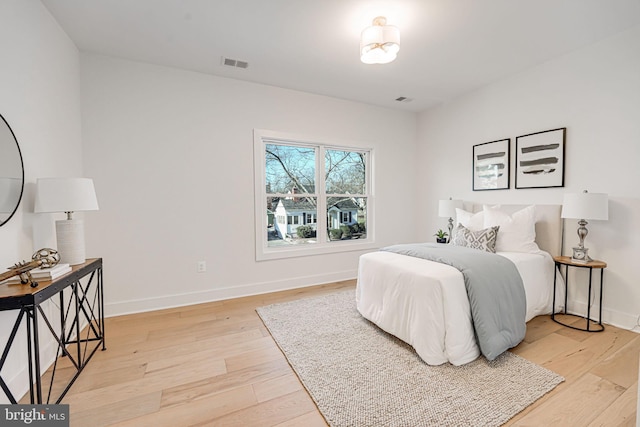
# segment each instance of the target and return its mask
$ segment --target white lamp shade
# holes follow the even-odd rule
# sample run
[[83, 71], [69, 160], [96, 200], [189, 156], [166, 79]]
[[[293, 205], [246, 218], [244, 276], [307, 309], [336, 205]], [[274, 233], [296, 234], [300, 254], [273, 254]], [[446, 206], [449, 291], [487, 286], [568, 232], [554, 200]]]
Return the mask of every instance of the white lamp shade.
[[364, 29], [361, 34], [360, 51], [361, 61], [366, 64], [383, 64], [391, 62], [396, 58], [400, 48], [400, 33], [398, 28], [394, 26], [386, 25], [386, 19], [382, 17], [378, 17], [374, 19], [373, 25]]
[[70, 212], [98, 210], [98, 204], [94, 187], [93, 180], [88, 178], [39, 178], [37, 181], [35, 207], [34, 212], [38, 213], [45, 212]]
[[592, 193], [585, 192], [581, 193], [569, 193], [564, 195], [561, 217], [566, 218], [593, 220], [608, 220], [608, 195], [603, 193]]
[[438, 213], [439, 217], [455, 218], [456, 214], [456, 208], [462, 209], [463, 205], [462, 200], [454, 200], [448, 199], [450, 200], [440, 200], [439, 203]]

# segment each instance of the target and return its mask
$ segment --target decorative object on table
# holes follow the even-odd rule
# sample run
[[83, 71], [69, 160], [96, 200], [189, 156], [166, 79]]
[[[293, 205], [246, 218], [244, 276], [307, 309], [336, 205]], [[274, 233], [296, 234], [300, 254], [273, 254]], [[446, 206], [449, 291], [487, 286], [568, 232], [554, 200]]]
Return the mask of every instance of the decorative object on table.
[[516, 137], [516, 164], [515, 189], [530, 188], [564, 187], [565, 142], [566, 134], [566, 128], [560, 128]]
[[447, 243], [447, 239], [448, 233], [444, 231], [441, 229], [439, 229], [434, 235], [437, 239], [436, 238], [437, 243]]
[[360, 49], [361, 61], [366, 64], [384, 64], [389, 63], [395, 60], [400, 49], [400, 34], [398, 28], [387, 24], [386, 18], [382, 16], [378, 16], [372, 20], [372, 25], [364, 29], [361, 34]]
[[9, 221], [15, 213], [18, 207], [22, 197], [24, 186], [24, 167], [22, 155], [15, 135], [7, 122], [1, 114], [0, 117], [0, 221], [0, 226]]
[[[59, 263], [52, 267], [45, 268], [41, 267], [35, 268], [29, 272], [33, 280], [38, 281], [50, 281], [62, 276], [73, 270], [69, 264], [63, 263]], [[0, 282], [0, 285], [7, 284], [9, 285], [14, 284], [21, 284], [22, 282], [20, 276], [14, 276], [10, 278]]]
[[510, 158], [510, 139], [505, 139], [479, 144], [473, 146], [473, 191], [491, 190], [508, 189], [510, 184], [510, 172], [509, 168]]
[[450, 240], [453, 230], [453, 219], [456, 215], [456, 209], [462, 209], [463, 205], [462, 200], [454, 200], [453, 201], [451, 197], [447, 200], [439, 200], [438, 213], [439, 217], [443, 217], [448, 218], [448, 235]]
[[584, 248], [584, 241], [588, 233], [586, 226], [588, 224], [587, 219], [592, 220], [608, 220], [608, 195], [603, 193], [589, 193], [585, 190], [581, 193], [568, 193], [564, 195], [561, 217], [564, 218], [579, 219], [577, 233], [579, 237], [579, 241], [578, 246], [573, 247], [572, 261], [586, 263], [592, 261], [588, 254], [588, 248]]
[[86, 178], [39, 178], [37, 182], [35, 208], [35, 213], [56, 212], [63, 212], [67, 213], [67, 219], [56, 221], [57, 248], [63, 263], [75, 265], [85, 262], [85, 250], [84, 225], [82, 220], [73, 218], [73, 213], [77, 211], [85, 211], [98, 210], [98, 204], [92, 179]]
[[37, 287], [38, 284], [31, 275], [31, 271], [39, 267], [46, 268], [50, 268], [58, 264], [60, 257], [56, 250], [48, 248], [43, 248], [34, 253], [31, 261], [22, 261], [17, 263], [13, 266], [8, 268], [9, 271], [0, 274], [0, 283], [12, 277], [19, 276], [21, 284], [28, 284], [32, 287]]

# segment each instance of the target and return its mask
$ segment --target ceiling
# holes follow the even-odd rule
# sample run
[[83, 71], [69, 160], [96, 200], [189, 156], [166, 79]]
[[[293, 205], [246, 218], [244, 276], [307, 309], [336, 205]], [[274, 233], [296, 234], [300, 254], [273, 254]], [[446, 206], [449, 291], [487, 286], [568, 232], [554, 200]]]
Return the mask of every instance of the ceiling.
[[[605, 38], [640, 23], [640, 0], [290, 0], [41, 0], [80, 50], [227, 77], [409, 111], [421, 111]], [[385, 65], [365, 65], [360, 62], [358, 54], [360, 32], [378, 15], [386, 15], [388, 24], [398, 26], [401, 34], [401, 48], [396, 61]], [[222, 65], [222, 56], [249, 62], [248, 68], [244, 69]], [[394, 101], [401, 96], [409, 98], [409, 102]]]

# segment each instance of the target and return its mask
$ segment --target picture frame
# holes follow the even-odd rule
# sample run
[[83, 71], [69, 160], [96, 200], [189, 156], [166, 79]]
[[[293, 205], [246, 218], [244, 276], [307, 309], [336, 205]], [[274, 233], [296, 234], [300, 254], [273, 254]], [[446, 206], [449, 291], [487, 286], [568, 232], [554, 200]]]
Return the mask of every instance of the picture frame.
[[565, 146], [566, 138], [566, 128], [557, 128], [516, 137], [515, 189], [564, 187]]
[[472, 183], [473, 191], [480, 191], [509, 189], [510, 183], [510, 151], [511, 139], [509, 138], [478, 144], [473, 146], [473, 176]]

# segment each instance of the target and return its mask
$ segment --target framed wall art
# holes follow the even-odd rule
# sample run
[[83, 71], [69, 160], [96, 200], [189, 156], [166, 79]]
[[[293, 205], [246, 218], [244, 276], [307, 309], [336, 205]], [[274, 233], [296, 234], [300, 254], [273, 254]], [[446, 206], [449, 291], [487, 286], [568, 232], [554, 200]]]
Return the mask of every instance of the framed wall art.
[[510, 138], [476, 145], [473, 146], [473, 191], [508, 189], [510, 182], [510, 173], [509, 169], [510, 159]]
[[515, 189], [534, 188], [564, 187], [565, 142], [566, 128], [560, 128], [516, 137], [516, 164]]

